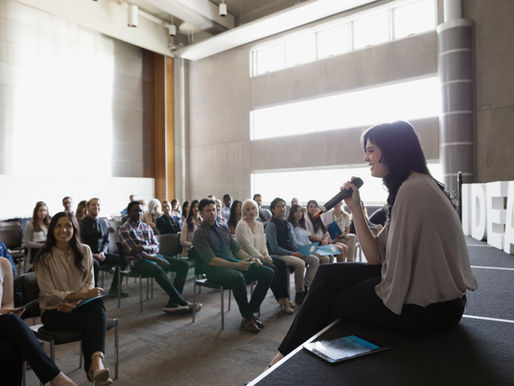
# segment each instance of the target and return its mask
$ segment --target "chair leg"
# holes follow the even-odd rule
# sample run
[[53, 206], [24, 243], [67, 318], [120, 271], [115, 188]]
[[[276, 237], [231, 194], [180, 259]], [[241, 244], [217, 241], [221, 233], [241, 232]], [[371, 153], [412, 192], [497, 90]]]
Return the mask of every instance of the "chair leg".
[[146, 300], [150, 299], [149, 298], [150, 286], [150, 279], [148, 276], [146, 279]]
[[144, 312], [143, 311], [143, 295], [142, 280], [142, 276], [139, 276], [139, 280], [140, 304], [140, 313]]
[[115, 328], [115, 352], [115, 375], [114, 379], [116, 380], [118, 377], [119, 357], [119, 350], [118, 331], [118, 323], [116, 323]]
[[150, 295], [151, 299], [153, 299], [154, 289], [154, 280], [152, 276], [150, 279], [149, 277], [150, 283]]
[[[193, 305], [196, 305], [197, 303], [197, 289], [196, 280], [195, 282], [194, 280], [193, 295]], [[195, 321], [195, 307], [193, 307], [192, 318], [192, 323], [196, 322]], [[193, 279], [195, 280], [195, 278]]]
[[117, 290], [118, 300], [118, 309], [120, 308], [121, 304], [121, 282], [122, 278], [121, 273], [121, 269], [119, 269], [117, 274], [118, 276], [118, 286]]
[[[221, 287], [221, 330], [224, 330], [224, 294], [224, 289], [225, 288]], [[229, 293], [230, 295], [230, 292]]]
[[79, 364], [78, 369], [79, 371], [82, 367], [83, 363], [83, 356], [82, 343], [80, 344], [79, 353]]
[[22, 363], [22, 386], [26, 386], [26, 368], [27, 364], [26, 361], [23, 360]]
[[227, 311], [230, 311], [231, 309], [231, 305], [232, 291], [230, 288], [228, 291], [228, 307]]
[[55, 347], [54, 342], [52, 339], [50, 342], [50, 357], [53, 362], [55, 362]]

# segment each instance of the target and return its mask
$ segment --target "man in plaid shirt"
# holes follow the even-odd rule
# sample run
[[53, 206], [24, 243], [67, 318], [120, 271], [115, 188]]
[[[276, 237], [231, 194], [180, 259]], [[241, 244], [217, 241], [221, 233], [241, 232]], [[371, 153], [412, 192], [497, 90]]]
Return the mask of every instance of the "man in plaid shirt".
[[[194, 306], [198, 312], [202, 306], [199, 303], [195, 305], [186, 301], [181, 294], [183, 290], [189, 267], [189, 262], [169, 257], [165, 257], [159, 254], [159, 244], [155, 237], [152, 229], [149, 225], [142, 222], [143, 206], [139, 201], [132, 201], [127, 208], [128, 219], [119, 229], [119, 239], [123, 246], [126, 258], [132, 272], [145, 275], [152, 276], [163, 290], [169, 295], [169, 300], [163, 311], [172, 313], [186, 311], [192, 312]], [[174, 283], [172, 284], [165, 271], [171, 271], [176, 272]]]

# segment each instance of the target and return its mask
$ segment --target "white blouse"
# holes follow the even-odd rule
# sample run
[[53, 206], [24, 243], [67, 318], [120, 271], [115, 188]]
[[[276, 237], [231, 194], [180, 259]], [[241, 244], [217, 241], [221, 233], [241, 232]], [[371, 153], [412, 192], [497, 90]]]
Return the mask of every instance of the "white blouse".
[[235, 238], [237, 242], [246, 253], [253, 257], [261, 257], [268, 254], [266, 243], [266, 239], [263, 224], [257, 221], [254, 222], [254, 230], [251, 229], [248, 223], [244, 220], [240, 220], [237, 224], [235, 234]]
[[478, 288], [477, 282], [472, 273], [466, 244], [459, 219], [449, 200], [429, 175], [413, 173], [399, 188], [393, 208], [391, 221], [376, 238], [379, 252], [379, 259], [382, 266], [381, 281], [375, 288], [376, 293], [390, 310], [397, 314], [401, 313], [404, 304], [416, 304], [424, 307], [430, 304], [452, 300], [464, 296], [467, 289], [474, 290]]

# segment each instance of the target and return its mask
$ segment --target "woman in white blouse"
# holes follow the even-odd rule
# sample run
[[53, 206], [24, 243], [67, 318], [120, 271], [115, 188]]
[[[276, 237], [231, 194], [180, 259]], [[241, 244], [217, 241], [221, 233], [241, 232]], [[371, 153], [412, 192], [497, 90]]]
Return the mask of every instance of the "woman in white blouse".
[[357, 239], [356, 234], [350, 233], [351, 221], [351, 216], [342, 209], [342, 202], [340, 202], [331, 210], [321, 215], [321, 218], [328, 231], [329, 227], [332, 223], [336, 223], [341, 233], [335, 235], [335, 240], [342, 243], [348, 247], [348, 250], [346, 258], [348, 262], [355, 261], [356, 255], [356, 245]]
[[99, 297], [103, 292], [103, 288], [94, 288], [93, 259], [91, 249], [86, 245], [80, 243], [77, 220], [73, 215], [65, 212], [60, 212], [53, 217], [49, 225], [47, 241], [34, 260], [37, 280], [41, 294], [48, 295], [39, 303], [42, 311], [41, 320], [47, 329], [62, 329], [79, 331], [83, 337], [81, 345], [85, 361], [85, 370], [90, 381], [99, 386], [111, 384], [112, 380], [103, 362], [105, 349], [106, 317], [104, 304], [101, 298], [95, 299], [82, 306], [77, 307], [82, 300]]
[[241, 212], [243, 217], [237, 224], [235, 231], [235, 239], [244, 251], [251, 256], [258, 258], [266, 265], [274, 269], [275, 273], [271, 287], [273, 293], [282, 310], [287, 314], [293, 314], [295, 305], [289, 299], [289, 273], [286, 262], [278, 256], [270, 257], [266, 245], [266, 239], [263, 224], [255, 220], [258, 216], [258, 207], [255, 201], [248, 199], [242, 203]]
[[442, 185], [431, 176], [417, 136], [410, 124], [402, 120], [370, 127], [362, 136], [362, 142], [365, 153], [365, 161], [369, 164], [371, 175], [381, 179], [388, 190], [388, 219], [380, 234], [376, 238], [370, 230], [363, 215], [359, 190], [350, 180], [341, 189], [351, 188], [354, 192], [344, 200], [352, 213], [360, 244], [368, 263], [337, 264], [320, 267], [309, 294], [272, 362], [275, 363], [336, 318], [347, 319], [388, 328], [420, 332], [437, 331], [449, 328], [458, 323], [464, 311], [467, 290], [475, 290], [478, 286], [471, 270], [466, 244], [458, 216]]
[[186, 220], [183, 224], [181, 231], [179, 240], [182, 247], [182, 256], [187, 257], [192, 245], [193, 236], [196, 229], [201, 223], [201, 219], [199, 215], [198, 207], [199, 201], [194, 199], [191, 203], [190, 209]]

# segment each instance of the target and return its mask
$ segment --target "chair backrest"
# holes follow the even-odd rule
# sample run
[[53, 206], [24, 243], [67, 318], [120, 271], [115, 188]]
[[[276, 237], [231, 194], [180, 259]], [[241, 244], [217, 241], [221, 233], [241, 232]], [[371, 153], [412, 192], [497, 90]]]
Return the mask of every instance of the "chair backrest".
[[[26, 303], [39, 297], [40, 290], [37, 281], [35, 272], [30, 272], [19, 276], [19, 277], [15, 279], [20, 281], [20, 286], [22, 291], [23, 299], [22, 304], [26, 304]], [[24, 312], [23, 316], [21, 317], [25, 318], [40, 316], [41, 312], [38, 305], [35, 305]]]
[[195, 265], [195, 275], [198, 275], [203, 274], [207, 272], [207, 267], [196, 250], [192, 247], [189, 251], [188, 256], [192, 259], [194, 260]]
[[177, 255], [181, 252], [181, 248], [179, 238], [179, 236], [175, 234], [164, 234], [160, 235], [156, 235], [156, 238], [160, 244], [159, 249], [159, 253], [165, 256], [173, 257]]
[[7, 248], [12, 249], [20, 248], [22, 244], [22, 233], [21, 223], [17, 221], [0, 221], [0, 240], [3, 241]]

